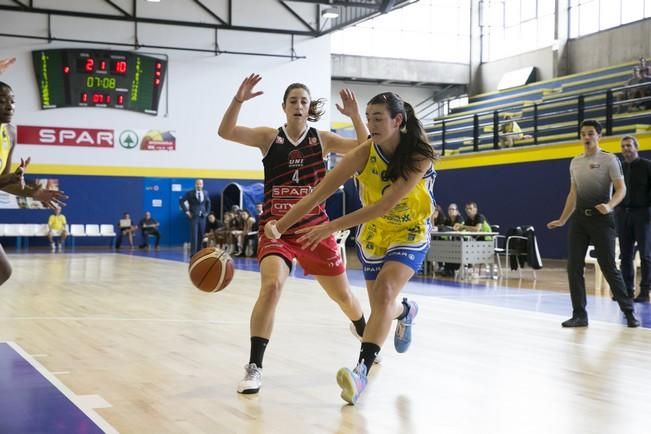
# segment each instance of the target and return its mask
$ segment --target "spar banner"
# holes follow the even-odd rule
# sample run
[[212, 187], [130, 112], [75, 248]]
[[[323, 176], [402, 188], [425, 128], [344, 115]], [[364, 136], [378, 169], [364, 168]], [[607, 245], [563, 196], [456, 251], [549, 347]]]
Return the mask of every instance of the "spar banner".
[[122, 130], [64, 127], [17, 125], [17, 138], [18, 144], [31, 145], [65, 146], [101, 148], [108, 148], [119, 147], [127, 150], [136, 149], [144, 151], [176, 151], [176, 134], [174, 130], [142, 129], [126, 129]]
[[18, 144], [33, 145], [70, 146], [105, 148], [110, 148], [114, 147], [114, 131], [110, 129], [77, 128], [65, 127], [37, 126], [33, 126], [17, 125], [17, 138]]
[[[0, 190], [0, 209], [45, 209], [42, 203], [31, 198], [15, 196]], [[59, 179], [45, 178], [37, 179], [39, 178], [28, 181], [28, 184], [32, 186], [38, 185], [45, 189], [59, 190]]]
[[129, 129], [119, 132], [117, 139], [120, 146], [125, 149], [138, 149], [146, 151], [172, 151], [176, 150], [176, 144], [175, 131], [165, 130], [138, 130]]

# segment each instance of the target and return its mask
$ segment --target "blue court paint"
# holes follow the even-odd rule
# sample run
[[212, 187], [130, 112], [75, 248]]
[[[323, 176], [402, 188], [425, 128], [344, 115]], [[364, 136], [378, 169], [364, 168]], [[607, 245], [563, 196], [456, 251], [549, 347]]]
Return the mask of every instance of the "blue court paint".
[[93, 420], [80, 409], [58, 388], [47, 379], [15, 349], [7, 343], [0, 343], [0, 433], [41, 434], [92, 434], [106, 433]]

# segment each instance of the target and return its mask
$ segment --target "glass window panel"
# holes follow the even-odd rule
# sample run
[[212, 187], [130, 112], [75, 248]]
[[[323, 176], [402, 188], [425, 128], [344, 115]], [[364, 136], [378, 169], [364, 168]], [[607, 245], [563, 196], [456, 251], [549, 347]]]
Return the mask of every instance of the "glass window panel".
[[547, 16], [540, 17], [538, 21], [538, 47], [548, 46], [552, 44], [554, 39], [554, 31], [555, 19], [554, 15], [545, 15]]
[[538, 0], [538, 17], [543, 16], [551, 14], [554, 14], [555, 10], [555, 0]]
[[570, 25], [570, 32], [569, 37], [571, 38], [575, 38], [579, 37], [579, 11], [578, 7], [574, 7], [570, 9], [570, 19], [569, 17]]
[[620, 0], [600, 0], [600, 5], [599, 20], [600, 24], [599, 29], [602, 30], [610, 28], [617, 26], [621, 24], [621, 5]]
[[644, 0], [626, 0], [622, 2], [622, 24], [635, 21], [640, 20], [644, 18]]
[[537, 15], [536, 6], [537, 0], [521, 0], [521, 21], [524, 21], [534, 19]]
[[599, 30], [599, 4], [598, 0], [590, 0], [579, 6], [579, 35], [581, 36], [596, 32]]
[[505, 0], [504, 6], [505, 16], [505, 27], [510, 27], [519, 24], [521, 20], [520, 17], [520, 0]]

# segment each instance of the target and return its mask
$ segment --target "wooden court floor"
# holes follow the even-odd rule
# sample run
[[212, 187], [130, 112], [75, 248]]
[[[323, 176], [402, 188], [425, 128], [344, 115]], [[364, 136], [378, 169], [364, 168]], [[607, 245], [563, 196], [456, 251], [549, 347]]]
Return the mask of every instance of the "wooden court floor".
[[[591, 320], [589, 329], [563, 330], [559, 324], [566, 316], [506, 308], [423, 294], [413, 295], [421, 307], [410, 352], [397, 355], [390, 340], [385, 344], [383, 364], [372, 371], [369, 386], [357, 406], [347, 406], [340, 398], [334, 375], [338, 368], [356, 363], [359, 344], [349, 332], [346, 318], [312, 280], [290, 278], [279, 308], [274, 335], [267, 350], [262, 390], [258, 396], [238, 395], [235, 390], [248, 357], [248, 318], [258, 290], [258, 272], [237, 270], [233, 283], [220, 294], [203, 294], [193, 288], [186, 277], [187, 263], [109, 253], [10, 255], [15, 274], [0, 290], [0, 341], [14, 341], [76, 395], [98, 395], [108, 404], [94, 410], [120, 433], [366, 434], [493, 433], [595, 434], [648, 432], [651, 403], [651, 329], [629, 329], [619, 324]], [[354, 288], [369, 313], [365, 290]]]

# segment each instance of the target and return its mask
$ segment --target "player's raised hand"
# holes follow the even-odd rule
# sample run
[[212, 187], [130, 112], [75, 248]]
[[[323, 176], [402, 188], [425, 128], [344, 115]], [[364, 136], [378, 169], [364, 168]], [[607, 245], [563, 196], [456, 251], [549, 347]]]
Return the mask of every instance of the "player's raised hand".
[[337, 102], [336, 106], [339, 111], [346, 116], [351, 117], [356, 113], [358, 113], [358, 106], [357, 101], [353, 92], [347, 88], [343, 88], [339, 93], [342, 103], [341, 107]]
[[241, 103], [258, 96], [264, 93], [263, 91], [254, 92], [254, 87], [261, 81], [262, 77], [258, 74], [252, 74], [244, 79], [237, 91], [235, 96], [235, 100]]
[[60, 208], [66, 205], [65, 201], [68, 197], [63, 191], [55, 190], [44, 189], [38, 184], [32, 194], [32, 197], [36, 200], [40, 201], [48, 208], [54, 209], [55, 208]]
[[11, 57], [11, 58], [0, 59], [0, 74], [4, 73], [8, 68], [16, 62], [16, 58], [15, 57]]

